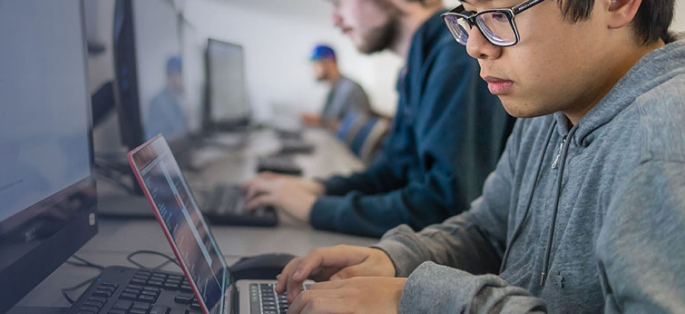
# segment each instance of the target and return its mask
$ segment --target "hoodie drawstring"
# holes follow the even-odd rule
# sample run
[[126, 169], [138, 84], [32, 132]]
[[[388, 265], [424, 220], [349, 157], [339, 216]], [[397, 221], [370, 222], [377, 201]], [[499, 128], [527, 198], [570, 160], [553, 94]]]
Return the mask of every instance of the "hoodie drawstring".
[[[555, 200], [555, 205], [552, 214], [551, 223], [549, 229], [548, 240], [544, 255], [543, 268], [541, 272], [540, 287], [544, 286], [549, 268], [549, 259], [550, 259], [552, 243], [554, 238], [555, 227], [559, 204], [561, 196], [562, 184], [562, 179], [567, 157], [570, 146], [571, 140], [577, 128], [573, 128], [565, 138], [562, 143], [563, 151], [560, 156], [561, 158], [560, 164], [555, 161], [555, 165], [559, 167], [559, 171], [557, 181], [557, 192]], [[557, 162], [559, 157], [557, 156]]]
[[523, 217], [521, 221], [516, 227], [514, 231], [513, 235], [511, 239], [507, 245], [504, 252], [500, 269], [500, 274], [503, 272], [510, 252], [510, 249], [522, 231], [522, 227], [527, 219], [529, 210], [532, 204], [533, 196], [539, 182], [542, 166], [545, 159], [547, 148], [548, 147], [557, 124], [556, 120], [552, 125], [549, 132], [546, 137], [546, 145], [538, 161], [537, 166], [537, 171], [531, 192], [528, 197], [527, 204]]

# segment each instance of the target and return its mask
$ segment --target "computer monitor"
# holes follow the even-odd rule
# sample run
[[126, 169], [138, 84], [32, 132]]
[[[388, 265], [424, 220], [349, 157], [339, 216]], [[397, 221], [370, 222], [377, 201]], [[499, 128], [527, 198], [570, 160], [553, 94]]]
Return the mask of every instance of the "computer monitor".
[[191, 134], [196, 135], [202, 133], [202, 123], [206, 91], [205, 78], [206, 80], [205, 67], [205, 54], [206, 40], [201, 38], [196, 27], [184, 19], [181, 24], [182, 59], [183, 61], [183, 80], [187, 97], [187, 104], [188, 128]]
[[247, 102], [245, 76], [245, 58], [242, 46], [210, 38], [207, 44], [207, 67], [208, 99], [205, 112], [205, 127], [211, 130], [218, 129], [228, 130], [245, 126], [249, 123], [251, 111]]
[[55, 1], [27, 0], [0, 0], [0, 93], [2, 100], [0, 107], [0, 205], [0, 313], [4, 313], [70, 257], [97, 233], [95, 181], [93, 175], [92, 133], [86, 65], [86, 47], [83, 16], [83, 3], [79, 0]]
[[149, 0], [143, 1], [117, 0], [115, 6], [113, 37], [115, 67], [120, 129], [123, 144], [131, 150], [160, 132], [167, 138], [177, 154], [187, 150], [189, 143], [187, 138], [189, 133], [188, 114], [189, 109], [185, 91], [183, 71], [186, 67], [182, 59], [180, 37], [179, 17], [172, 1], [162, 0]]

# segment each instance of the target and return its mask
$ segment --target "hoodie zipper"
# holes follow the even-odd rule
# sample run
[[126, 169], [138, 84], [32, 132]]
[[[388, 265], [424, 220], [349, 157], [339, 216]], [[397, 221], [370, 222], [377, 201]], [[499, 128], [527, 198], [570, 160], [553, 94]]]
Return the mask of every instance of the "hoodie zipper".
[[567, 139], [567, 135], [566, 134], [563, 138], [561, 143], [560, 144], [558, 151], [551, 168], [553, 169], [557, 169], [558, 167], [558, 163], [562, 153], [562, 151]]
[[567, 146], [567, 139], [573, 136], [578, 128], [574, 127], [566, 136], [564, 136], [557, 155], [551, 169], [555, 169], [559, 168], [559, 172], [557, 178], [557, 192], [549, 230], [547, 244], [544, 255], [543, 266], [540, 276], [540, 286], [543, 287], [547, 278], [552, 245], [554, 240], [555, 226], [558, 212], [562, 189], [562, 178], [570, 144]]

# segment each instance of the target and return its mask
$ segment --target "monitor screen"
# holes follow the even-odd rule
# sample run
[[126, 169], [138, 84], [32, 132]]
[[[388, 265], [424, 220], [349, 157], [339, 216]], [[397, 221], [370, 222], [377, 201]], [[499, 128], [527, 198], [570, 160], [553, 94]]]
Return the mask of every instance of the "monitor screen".
[[4, 312], [61, 264], [96, 233], [95, 208], [95, 185], [91, 172], [92, 158], [89, 92], [87, 81], [86, 57], [81, 0], [50, 2], [35, 0], [0, 0], [0, 40], [3, 44], [0, 50], [0, 94], [3, 98], [0, 110], [0, 198], [3, 203], [0, 212], [0, 312]]
[[195, 109], [189, 102], [183, 75], [186, 66], [182, 59], [182, 52], [179, 31], [179, 18], [172, 2], [163, 0], [150, 0], [142, 1], [118, 0], [115, 5], [114, 36], [115, 65], [118, 90], [119, 117], [124, 145], [132, 149], [160, 133], [173, 142], [186, 137], [191, 129], [190, 120], [194, 117], [190, 113]]
[[247, 120], [250, 114], [250, 109], [247, 103], [245, 76], [245, 60], [242, 46], [213, 39], [209, 39], [207, 49], [207, 61], [209, 92], [209, 104], [210, 120], [215, 123], [243, 121]]
[[182, 31], [181, 35], [182, 43], [183, 79], [187, 103], [187, 118], [189, 131], [193, 134], [200, 133], [202, 125], [202, 112], [205, 99], [205, 67], [204, 54], [206, 41], [201, 39], [197, 29], [185, 20], [182, 24]]
[[176, 255], [181, 260], [181, 265], [189, 280], [211, 313], [223, 313], [227, 312], [224, 296], [230, 281], [226, 263], [214, 238], [205, 222], [198, 206], [165, 139], [159, 136], [129, 154], [129, 159], [136, 175], [148, 197]]

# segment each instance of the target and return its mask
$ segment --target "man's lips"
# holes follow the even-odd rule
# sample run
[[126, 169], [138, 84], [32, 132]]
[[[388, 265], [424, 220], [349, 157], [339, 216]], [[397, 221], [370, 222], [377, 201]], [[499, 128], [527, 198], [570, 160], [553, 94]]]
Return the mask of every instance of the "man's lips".
[[513, 84], [513, 81], [503, 79], [495, 77], [490, 76], [482, 77], [488, 84], [489, 91], [495, 95], [500, 95], [507, 94], [510, 90]]

